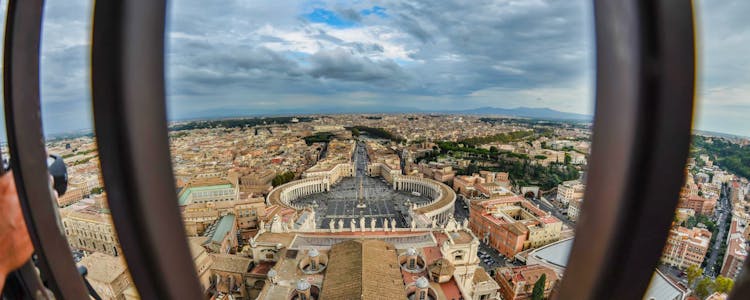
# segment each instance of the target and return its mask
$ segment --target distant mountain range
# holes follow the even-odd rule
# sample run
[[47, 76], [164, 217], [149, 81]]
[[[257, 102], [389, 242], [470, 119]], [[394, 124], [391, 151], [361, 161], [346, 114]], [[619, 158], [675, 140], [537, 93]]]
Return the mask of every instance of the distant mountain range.
[[488, 107], [479, 108], [467, 110], [455, 111], [449, 112], [456, 114], [483, 115], [498, 115], [516, 117], [520, 117], [540, 119], [563, 120], [584, 120], [588, 121], [593, 120], [593, 116], [589, 115], [558, 111], [550, 108], [540, 108], [520, 107], [508, 109], [504, 108]]

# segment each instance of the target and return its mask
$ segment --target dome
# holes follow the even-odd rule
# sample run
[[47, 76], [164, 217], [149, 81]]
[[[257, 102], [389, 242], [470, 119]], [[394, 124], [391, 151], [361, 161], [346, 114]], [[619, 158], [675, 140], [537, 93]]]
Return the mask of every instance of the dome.
[[421, 277], [416, 280], [416, 284], [417, 288], [424, 289], [429, 287], [429, 282], [425, 277]]
[[277, 275], [277, 271], [275, 269], [271, 268], [268, 272], [267, 275], [269, 278], [274, 277]]
[[412, 248], [408, 248], [406, 252], [406, 255], [411, 256], [413, 256], [417, 254], [417, 253], [416, 249]]
[[316, 257], [320, 255], [319, 251], [317, 249], [313, 248], [308, 251], [308, 256], [311, 257]]
[[296, 288], [297, 290], [302, 291], [309, 289], [311, 287], [310, 283], [303, 279], [300, 279], [297, 283]]

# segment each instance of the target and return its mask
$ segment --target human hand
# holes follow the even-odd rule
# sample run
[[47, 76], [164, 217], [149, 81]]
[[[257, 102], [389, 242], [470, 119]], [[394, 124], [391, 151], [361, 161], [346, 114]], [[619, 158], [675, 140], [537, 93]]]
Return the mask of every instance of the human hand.
[[7, 274], [21, 266], [29, 260], [34, 250], [25, 222], [21, 208], [13, 176], [11, 170], [0, 177], [0, 292], [2, 290]]

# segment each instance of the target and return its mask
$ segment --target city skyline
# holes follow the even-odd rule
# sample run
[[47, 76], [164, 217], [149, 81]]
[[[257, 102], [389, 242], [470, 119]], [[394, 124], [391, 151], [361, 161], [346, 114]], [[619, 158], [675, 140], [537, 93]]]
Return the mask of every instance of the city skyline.
[[[170, 4], [167, 28], [166, 78], [169, 119], [174, 120], [278, 113], [288, 111], [327, 113], [326, 108], [345, 108], [345, 112], [383, 112], [383, 106], [395, 111], [401, 108], [416, 108], [428, 111], [469, 109], [489, 106], [502, 108], [543, 107], [572, 113], [593, 114], [593, 94], [594, 82], [592, 8], [588, 1], [563, 1], [488, 2], [466, 7], [453, 3], [434, 4], [398, 1], [359, 2], [346, 6], [342, 3], [323, 1], [296, 3], [226, 3], [218, 4], [178, 1]], [[697, 0], [699, 76], [696, 92], [695, 129], [750, 136], [750, 128], [744, 120], [750, 112], [749, 62], [743, 59], [743, 51], [750, 42], [750, 28], [742, 22], [743, 1], [730, 1], [718, 7]], [[81, 1], [49, 1], [45, 8], [41, 71], [43, 111], [46, 133], [51, 134], [91, 128], [91, 109], [88, 91], [88, 57], [91, 3]]]

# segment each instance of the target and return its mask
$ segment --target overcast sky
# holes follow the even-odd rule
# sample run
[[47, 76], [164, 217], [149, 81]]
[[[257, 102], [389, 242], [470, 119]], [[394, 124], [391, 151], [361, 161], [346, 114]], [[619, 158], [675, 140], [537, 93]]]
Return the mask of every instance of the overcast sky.
[[[167, 77], [169, 118], [176, 119], [294, 112], [339, 111], [382, 111], [384, 107], [429, 110], [467, 109], [488, 106], [511, 108], [520, 106], [543, 107], [578, 113], [593, 113], [593, 45], [592, 8], [588, 0], [455, 1], [218, 1], [170, 0], [167, 40]], [[750, 136], [750, 54], [750, 23], [745, 15], [750, 11], [750, 0], [727, 0], [709, 7], [708, 0], [698, 2], [700, 57], [700, 71], [696, 128]], [[71, 0], [46, 0], [42, 56], [42, 92], [46, 133], [55, 133], [91, 127], [88, 57], [92, 8], [90, 1]]]

